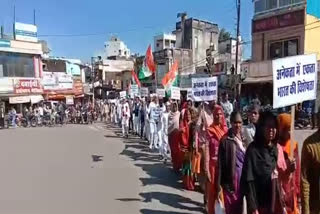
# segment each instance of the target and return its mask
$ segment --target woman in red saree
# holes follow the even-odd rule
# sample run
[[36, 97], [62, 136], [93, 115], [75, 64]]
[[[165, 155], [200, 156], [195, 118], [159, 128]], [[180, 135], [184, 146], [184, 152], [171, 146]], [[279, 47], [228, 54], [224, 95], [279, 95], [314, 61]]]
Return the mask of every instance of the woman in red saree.
[[168, 139], [171, 152], [171, 158], [174, 171], [177, 172], [182, 168], [183, 159], [183, 155], [179, 144], [180, 140], [180, 133], [179, 126], [180, 112], [178, 111], [178, 107], [177, 103], [172, 103], [171, 110], [169, 114], [168, 125]]
[[184, 113], [181, 120], [180, 125], [181, 136], [180, 141], [181, 150], [183, 155], [183, 164], [182, 168], [183, 182], [184, 188], [188, 190], [194, 190], [195, 185], [194, 182], [194, 177], [192, 171], [192, 165], [193, 143], [193, 135], [192, 130], [193, 132], [195, 123], [192, 123], [194, 114], [193, 110], [187, 107], [185, 107]]
[[216, 196], [215, 173], [217, 165], [218, 151], [221, 138], [228, 132], [227, 126], [222, 107], [217, 105], [216, 105], [213, 112], [213, 117], [214, 121], [211, 126], [207, 127], [207, 139], [205, 153], [205, 170], [207, 177], [206, 187], [207, 203], [207, 210], [209, 214], [214, 214], [214, 209]]

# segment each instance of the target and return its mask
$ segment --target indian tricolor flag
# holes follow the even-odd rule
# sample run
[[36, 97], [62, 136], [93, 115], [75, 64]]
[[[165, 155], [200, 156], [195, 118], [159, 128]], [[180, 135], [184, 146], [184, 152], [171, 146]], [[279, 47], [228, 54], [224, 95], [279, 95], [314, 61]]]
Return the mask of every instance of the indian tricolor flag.
[[149, 45], [147, 50], [144, 62], [142, 67], [139, 72], [139, 79], [144, 79], [148, 77], [152, 76], [152, 74], [156, 71], [156, 67], [154, 61], [151, 45]]
[[177, 80], [178, 74], [178, 61], [175, 61], [173, 65], [171, 67], [170, 71], [166, 74], [162, 80], [162, 84], [166, 90], [167, 91], [172, 87]]

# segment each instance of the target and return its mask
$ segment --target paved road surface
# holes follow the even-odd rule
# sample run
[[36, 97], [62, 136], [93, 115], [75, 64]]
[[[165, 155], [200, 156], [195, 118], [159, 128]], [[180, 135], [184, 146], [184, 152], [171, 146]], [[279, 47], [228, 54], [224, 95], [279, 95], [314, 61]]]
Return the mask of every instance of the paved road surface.
[[64, 127], [48, 128], [37, 128], [9, 130], [0, 130], [1, 147], [0, 152], [0, 213], [13, 214], [56, 214], [125, 213], [159, 214], [202, 213], [202, 194], [182, 190], [177, 177], [169, 167], [159, 162], [157, 154], [153, 154], [137, 139], [123, 140], [114, 134], [120, 131], [111, 127], [107, 129], [100, 124], [90, 125], [69, 125]]

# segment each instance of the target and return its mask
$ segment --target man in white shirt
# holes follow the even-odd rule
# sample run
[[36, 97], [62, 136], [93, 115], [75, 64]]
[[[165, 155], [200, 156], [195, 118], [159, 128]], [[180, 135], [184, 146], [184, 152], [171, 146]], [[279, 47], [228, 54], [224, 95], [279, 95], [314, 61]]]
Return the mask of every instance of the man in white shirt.
[[150, 146], [149, 144], [150, 149], [157, 148], [158, 146], [157, 126], [160, 119], [160, 117], [159, 112], [160, 114], [159, 107], [156, 95], [152, 99], [152, 101], [149, 106], [149, 117], [150, 135], [149, 139], [150, 141]]
[[122, 131], [123, 137], [124, 137], [128, 138], [129, 132], [129, 127], [130, 113], [130, 109], [129, 104], [127, 100], [125, 100], [123, 105], [122, 108]]
[[253, 142], [256, 131], [256, 125], [259, 119], [260, 106], [256, 105], [252, 105], [249, 110], [248, 114], [248, 118], [249, 122], [247, 126], [244, 127], [244, 128], [243, 135], [244, 133], [245, 142], [247, 146], [252, 142]]
[[228, 100], [228, 95], [225, 91], [222, 95], [221, 106], [223, 108], [227, 124], [229, 128], [231, 127], [230, 118], [230, 116], [233, 111], [233, 107], [232, 103]]
[[165, 105], [165, 111], [162, 113], [161, 118], [161, 126], [162, 142], [160, 146], [160, 153], [161, 157], [164, 161], [164, 163], [166, 163], [168, 158], [169, 145], [168, 144], [168, 120], [170, 107], [170, 103], [168, 101]]

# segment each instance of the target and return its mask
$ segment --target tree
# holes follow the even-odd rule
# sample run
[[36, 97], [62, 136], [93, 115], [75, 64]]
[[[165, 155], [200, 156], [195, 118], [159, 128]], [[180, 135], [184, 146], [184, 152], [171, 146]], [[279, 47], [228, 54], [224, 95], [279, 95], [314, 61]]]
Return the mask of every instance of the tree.
[[226, 31], [223, 27], [220, 31], [219, 37], [219, 41], [222, 41], [227, 40], [231, 38], [231, 36], [230, 32]]

